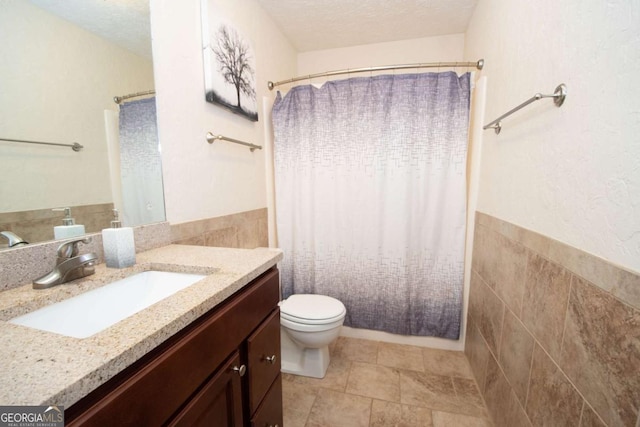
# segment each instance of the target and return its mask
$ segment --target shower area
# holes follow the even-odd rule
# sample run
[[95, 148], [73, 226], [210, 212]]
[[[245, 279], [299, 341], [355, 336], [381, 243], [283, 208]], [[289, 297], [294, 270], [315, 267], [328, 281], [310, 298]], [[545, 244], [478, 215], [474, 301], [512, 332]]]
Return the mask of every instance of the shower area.
[[156, 97], [152, 96], [141, 99], [132, 99], [144, 96], [155, 95], [154, 91], [146, 91], [114, 98], [114, 102], [118, 105], [118, 111], [105, 110], [105, 119], [110, 170], [110, 179], [115, 208], [121, 213], [121, 220], [125, 226], [135, 226], [165, 221], [165, 216], [161, 161], [156, 118]]
[[[307, 293], [331, 296], [343, 302], [347, 310], [344, 325], [359, 330], [386, 332], [400, 336], [446, 338], [432, 341], [433, 346], [455, 349], [463, 330], [465, 291], [465, 247], [468, 233], [469, 167], [470, 112], [476, 77], [474, 72], [430, 71], [415, 70], [327, 81], [320, 85], [304, 82], [276, 94], [272, 109], [276, 245], [284, 251], [284, 261], [280, 264], [282, 297]], [[465, 68], [482, 67], [479, 63], [464, 63]], [[291, 81], [269, 84], [277, 86]]]

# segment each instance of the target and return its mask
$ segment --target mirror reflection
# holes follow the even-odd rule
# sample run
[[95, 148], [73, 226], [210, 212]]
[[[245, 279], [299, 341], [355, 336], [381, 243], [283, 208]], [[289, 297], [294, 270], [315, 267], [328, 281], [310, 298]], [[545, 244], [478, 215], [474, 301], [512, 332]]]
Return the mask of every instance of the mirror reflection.
[[[70, 224], [69, 217], [73, 218], [74, 225], [83, 225], [86, 232], [96, 232], [108, 227], [114, 206], [120, 211], [123, 225], [133, 226], [165, 220], [160, 158], [156, 122], [155, 98], [134, 96], [115, 103], [113, 97], [152, 91], [154, 87], [149, 28], [148, 0], [133, 0], [126, 3], [97, 0], [33, 0], [27, 1], [0, 2], [0, 34], [3, 44], [0, 60], [0, 80], [3, 94], [0, 100], [0, 153], [3, 165], [0, 169], [0, 232], [8, 232], [29, 243], [54, 239], [54, 228]], [[8, 247], [12, 241], [4, 233], [0, 239], [0, 249]], [[56, 143], [70, 146], [32, 144], [14, 140]], [[83, 146], [77, 152], [70, 148], [74, 143]]]

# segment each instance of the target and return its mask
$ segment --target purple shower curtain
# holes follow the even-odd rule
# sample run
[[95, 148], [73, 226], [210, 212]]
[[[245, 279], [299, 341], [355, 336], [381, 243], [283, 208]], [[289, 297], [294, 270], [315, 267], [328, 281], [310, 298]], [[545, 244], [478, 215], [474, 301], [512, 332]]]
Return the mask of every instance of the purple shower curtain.
[[346, 325], [408, 335], [426, 335], [457, 339], [459, 335], [462, 300], [465, 226], [466, 222], [466, 165], [470, 83], [470, 73], [461, 76], [448, 72], [380, 76], [327, 82], [319, 89], [311, 85], [294, 87], [284, 98], [278, 95], [273, 108], [276, 205], [278, 239], [286, 257], [281, 264], [283, 297], [296, 293], [315, 293], [329, 295], [341, 300], [347, 308]]

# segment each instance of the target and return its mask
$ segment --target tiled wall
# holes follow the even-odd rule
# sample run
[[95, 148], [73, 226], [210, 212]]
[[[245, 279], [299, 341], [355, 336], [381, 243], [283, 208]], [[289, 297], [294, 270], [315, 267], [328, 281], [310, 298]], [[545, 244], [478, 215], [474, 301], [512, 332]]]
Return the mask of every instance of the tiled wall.
[[[0, 213], [0, 231], [11, 231], [31, 243], [46, 241], [54, 239], [53, 227], [61, 225], [64, 217], [64, 212], [56, 211], [52, 211], [52, 209], [40, 209], [40, 210]], [[110, 226], [110, 222], [113, 218], [113, 203], [100, 204], [77, 206], [70, 206], [71, 210], [71, 215], [75, 220], [76, 224], [81, 224], [85, 226], [85, 231], [88, 233], [98, 232]]]
[[474, 244], [468, 322], [465, 350], [490, 412], [497, 426], [640, 426], [640, 275], [625, 270], [575, 248], [485, 214], [477, 213]]
[[[242, 248], [268, 247], [267, 216], [267, 208], [220, 217], [172, 225], [166, 222], [134, 227], [136, 252], [140, 252], [174, 243], [182, 244]], [[51, 270], [56, 261], [56, 251], [60, 241], [49, 241], [4, 251], [0, 251], [0, 291], [23, 285]], [[96, 252], [101, 263], [103, 259], [102, 238], [100, 233], [90, 234], [93, 240], [80, 248], [85, 252]]]
[[[61, 241], [49, 241], [19, 247], [7, 250], [0, 250], [0, 291], [6, 290], [27, 284], [50, 271], [56, 265], [57, 251]], [[147, 225], [133, 227], [136, 253], [164, 246], [170, 244], [170, 226], [168, 222], [161, 222]], [[103, 262], [103, 246], [101, 233], [86, 234], [86, 237], [91, 237], [91, 241], [80, 246], [81, 253], [95, 252], [98, 256], [99, 262]]]
[[171, 237], [172, 243], [178, 244], [252, 249], [258, 247], [268, 247], [267, 209], [263, 208], [229, 215], [171, 225]]

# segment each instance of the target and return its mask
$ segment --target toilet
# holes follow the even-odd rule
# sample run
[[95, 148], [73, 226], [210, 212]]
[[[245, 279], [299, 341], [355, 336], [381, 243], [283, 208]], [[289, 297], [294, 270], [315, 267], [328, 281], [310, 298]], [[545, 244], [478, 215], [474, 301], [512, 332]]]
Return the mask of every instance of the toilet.
[[317, 378], [323, 378], [326, 373], [330, 359], [328, 345], [337, 338], [344, 321], [346, 310], [342, 302], [330, 296], [310, 294], [295, 294], [280, 303], [281, 343], [281, 370], [286, 373]]

